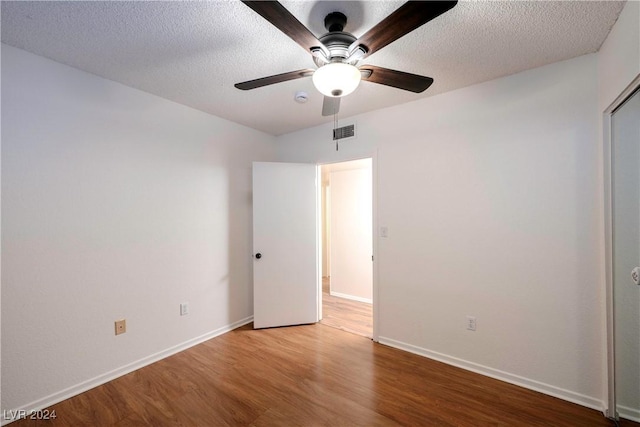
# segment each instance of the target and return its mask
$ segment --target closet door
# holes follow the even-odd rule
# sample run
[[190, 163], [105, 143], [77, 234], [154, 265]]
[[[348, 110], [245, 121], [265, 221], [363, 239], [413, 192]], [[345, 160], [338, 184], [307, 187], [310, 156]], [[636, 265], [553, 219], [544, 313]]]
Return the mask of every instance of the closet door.
[[640, 216], [640, 89], [613, 112], [611, 119], [611, 154], [612, 250], [614, 334], [615, 385], [616, 411], [620, 417], [640, 421], [640, 284]]

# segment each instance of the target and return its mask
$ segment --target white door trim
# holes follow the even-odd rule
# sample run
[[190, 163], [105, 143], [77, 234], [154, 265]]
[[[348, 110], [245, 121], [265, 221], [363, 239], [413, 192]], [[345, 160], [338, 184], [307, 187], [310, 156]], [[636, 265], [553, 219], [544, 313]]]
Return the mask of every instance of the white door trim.
[[379, 343], [379, 265], [380, 259], [378, 251], [379, 230], [378, 221], [378, 151], [376, 148], [371, 155], [372, 161], [372, 202], [373, 206], [372, 213], [372, 233], [373, 251], [373, 272], [372, 307], [373, 311], [372, 328], [372, 340]]

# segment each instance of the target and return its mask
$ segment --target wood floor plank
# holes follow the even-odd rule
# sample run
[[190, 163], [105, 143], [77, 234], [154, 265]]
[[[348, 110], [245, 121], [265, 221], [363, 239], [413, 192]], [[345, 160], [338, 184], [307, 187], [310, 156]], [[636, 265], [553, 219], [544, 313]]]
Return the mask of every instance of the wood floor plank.
[[342, 330], [371, 338], [372, 336], [373, 324], [372, 320], [373, 316], [372, 304], [352, 300], [334, 296], [330, 294], [330, 277], [324, 277], [322, 282], [323, 288], [322, 297], [323, 317], [320, 323]]
[[[373, 342], [369, 339], [320, 324], [293, 327], [253, 330], [249, 324], [53, 406], [58, 418], [52, 421], [21, 420], [11, 425], [17, 427], [37, 425], [60, 426], [377, 426], [383, 427], [412, 426], [555, 426], [598, 427], [615, 425], [597, 411]], [[622, 427], [640, 427], [639, 423], [621, 422]]]

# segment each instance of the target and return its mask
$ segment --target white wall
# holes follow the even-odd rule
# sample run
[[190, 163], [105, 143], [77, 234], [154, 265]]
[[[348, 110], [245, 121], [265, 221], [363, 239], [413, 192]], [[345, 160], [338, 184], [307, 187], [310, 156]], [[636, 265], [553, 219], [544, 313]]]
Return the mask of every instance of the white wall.
[[[331, 124], [278, 137], [279, 160], [329, 162], [370, 156], [377, 149], [377, 215], [379, 225], [388, 227], [389, 238], [377, 240], [379, 324], [380, 341], [446, 361], [594, 407], [602, 407], [602, 370], [603, 348], [599, 219], [601, 210], [599, 164], [601, 160], [597, 132], [598, 104], [596, 55], [587, 55], [415, 102], [357, 116], [358, 139], [342, 144], [338, 153], [330, 142]], [[465, 330], [466, 315], [477, 316], [477, 332]]]
[[[331, 208], [330, 220], [331, 224], [330, 252], [331, 262], [331, 270], [330, 291], [331, 295], [347, 298], [370, 303], [372, 299], [372, 264], [371, 257], [373, 252], [372, 243], [372, 163], [370, 158], [354, 162], [342, 163], [340, 170], [334, 170], [330, 172]], [[348, 165], [353, 165], [350, 170]]]
[[322, 182], [321, 208], [322, 212], [321, 218], [322, 224], [322, 274], [323, 278], [330, 276], [330, 235], [331, 231], [330, 224], [330, 208], [331, 206], [330, 193], [329, 174], [323, 167], [321, 176]]
[[598, 53], [598, 65], [599, 109], [601, 113], [616, 99], [640, 72], [640, 0], [629, 0], [626, 4], [613, 28]]
[[[251, 161], [273, 159], [273, 137], [10, 47], [2, 46], [2, 410], [25, 408], [48, 404], [252, 319]], [[114, 336], [114, 320], [127, 319], [127, 334]], [[179, 316], [179, 303], [190, 303], [190, 315]]]

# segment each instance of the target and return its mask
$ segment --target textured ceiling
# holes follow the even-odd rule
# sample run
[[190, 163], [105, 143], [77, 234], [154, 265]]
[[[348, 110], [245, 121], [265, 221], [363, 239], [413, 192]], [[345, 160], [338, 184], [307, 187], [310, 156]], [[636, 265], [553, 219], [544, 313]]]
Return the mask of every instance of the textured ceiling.
[[[314, 89], [310, 77], [248, 91], [235, 89], [233, 83], [304, 68], [315, 68], [311, 57], [298, 45], [243, 4], [234, 1], [184, 2], [133, 1], [43, 2], [2, 1], [2, 42], [191, 107], [276, 135], [332, 121], [332, 117], [321, 117], [323, 97]], [[618, 17], [625, 2], [611, 1], [461, 1], [455, 8], [365, 59], [365, 63], [433, 77], [436, 81], [425, 93], [416, 94], [364, 81], [353, 94], [342, 99], [340, 117], [345, 117], [426, 97], [558, 61], [597, 51]], [[401, 5], [402, 1], [337, 2], [333, 1], [282, 1], [283, 5], [317, 36], [325, 33], [322, 23], [327, 12], [340, 11], [349, 17], [345, 30], [359, 36]], [[310, 100], [305, 104], [294, 103], [294, 94], [300, 90], [308, 92]]]

